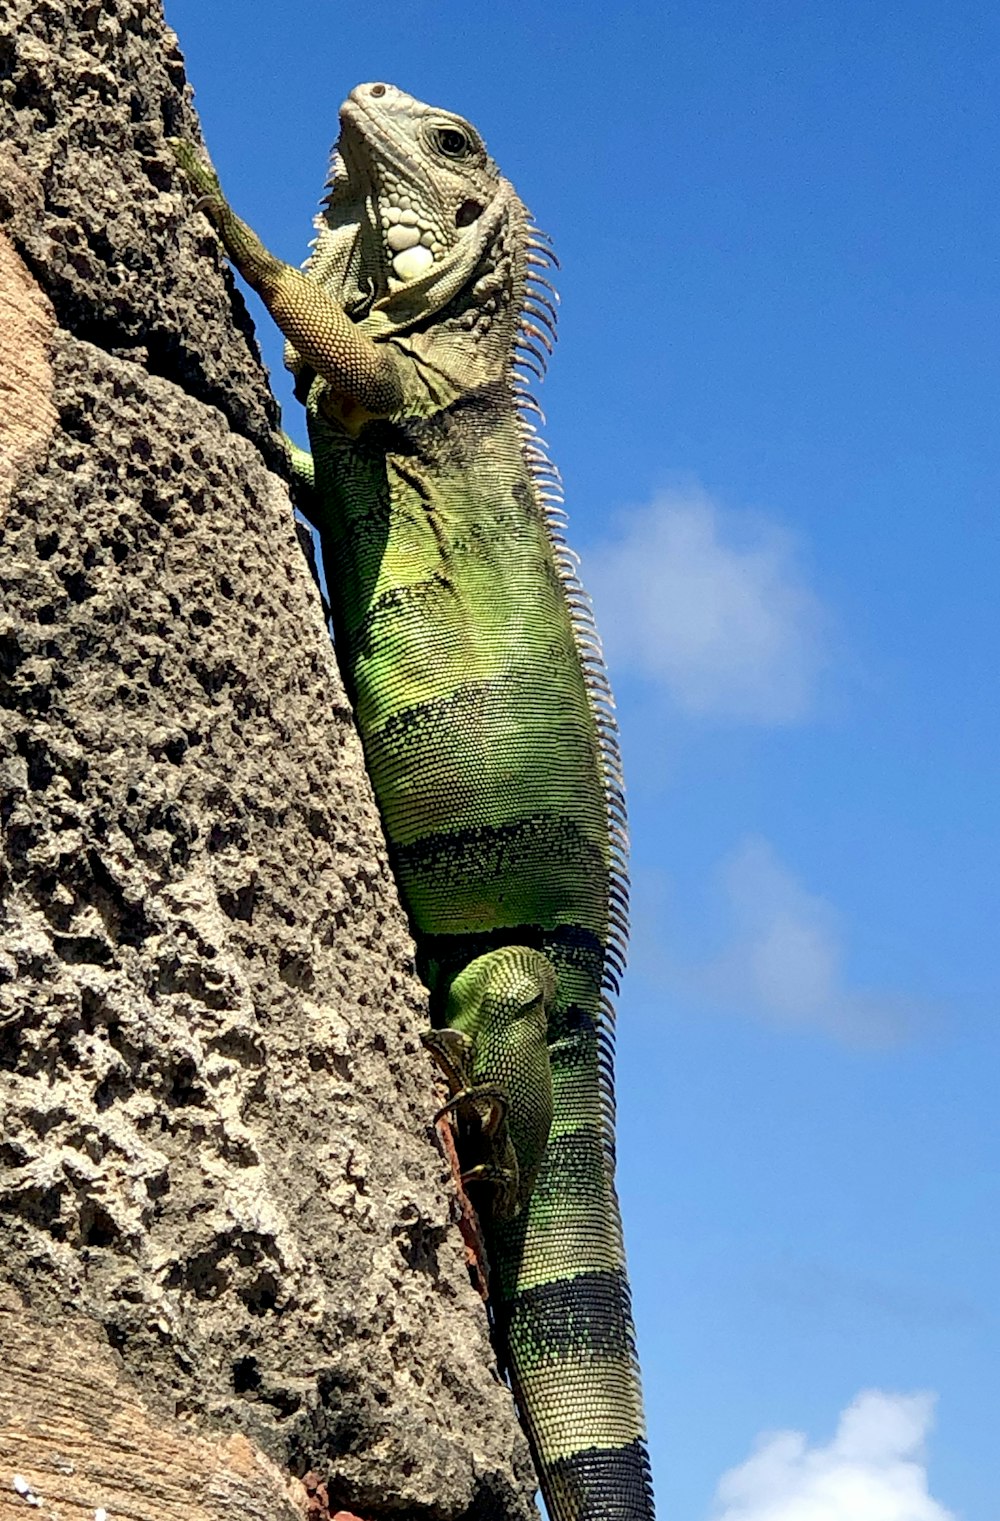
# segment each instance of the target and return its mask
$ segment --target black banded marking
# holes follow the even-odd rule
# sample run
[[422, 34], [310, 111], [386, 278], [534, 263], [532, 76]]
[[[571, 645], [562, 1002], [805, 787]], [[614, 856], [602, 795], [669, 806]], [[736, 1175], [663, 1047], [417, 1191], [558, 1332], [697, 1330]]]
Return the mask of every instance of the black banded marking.
[[554, 810], [495, 824], [472, 825], [419, 837], [409, 844], [391, 843], [391, 855], [409, 911], [421, 933], [473, 931], [486, 926], [523, 923], [529, 906], [553, 928], [562, 923], [585, 921], [602, 928], [605, 917], [607, 866], [600, 846], [578, 822]]
[[350, 631], [350, 656], [352, 669], [361, 659], [370, 658], [377, 654], [379, 638], [383, 638], [387, 619], [409, 610], [421, 616], [427, 611], [433, 616], [439, 614], [441, 593], [454, 595], [454, 584], [445, 573], [437, 573], [422, 580], [403, 585], [389, 587], [368, 602], [365, 613]]
[[546, 1476], [552, 1492], [547, 1498], [552, 1521], [644, 1521], [653, 1515], [652, 1479], [647, 1449], [644, 1440], [637, 1439], [624, 1447], [608, 1449], [592, 1448], [546, 1465]]
[[457, 970], [486, 952], [509, 944], [524, 945], [541, 950], [569, 966], [577, 967], [599, 980], [604, 953], [603, 942], [598, 934], [584, 926], [574, 923], [547, 928], [532, 924], [492, 929], [472, 934], [432, 934], [425, 937], [421, 949], [422, 957], [432, 963]]
[[587, 837], [573, 819], [559, 814], [536, 813], [495, 826], [487, 824], [453, 831], [442, 831], [427, 835], [409, 845], [397, 847], [395, 853], [401, 866], [409, 872], [466, 871], [472, 868], [476, 877], [490, 875], [502, 880], [504, 874], [543, 853], [554, 863], [591, 871], [606, 897], [607, 865], [600, 848]]
[[425, 417], [405, 418], [398, 426], [405, 435], [409, 449], [432, 462], [435, 476], [439, 475], [443, 466], [453, 466], [463, 477], [481, 466], [484, 451], [495, 438], [502, 435], [510, 426], [513, 410], [509, 387], [504, 380], [494, 380], [464, 390], [445, 406]]
[[520, 1290], [498, 1318], [504, 1327], [515, 1321], [518, 1348], [532, 1365], [562, 1361], [574, 1356], [583, 1359], [618, 1356], [629, 1360], [635, 1356], [634, 1332], [630, 1312], [630, 1294], [623, 1270], [585, 1273]]
[[[550, 928], [533, 923], [523, 923], [474, 933], [424, 935], [418, 948], [418, 974], [431, 990], [431, 1018], [436, 1024], [441, 1020], [448, 987], [452, 978], [473, 960], [505, 945], [521, 945], [543, 952], [555, 965], [560, 984], [567, 980], [564, 973], [594, 989], [600, 986], [604, 961], [604, 947], [599, 934], [579, 924], [569, 923]], [[550, 1019], [549, 1044], [574, 1036], [577, 1042], [593, 1041], [599, 1025], [609, 1021], [609, 1012], [602, 1010], [598, 1000], [586, 1004], [567, 999], [562, 995]], [[568, 1049], [552, 1059], [573, 1066], [588, 1059], [586, 1052]]]
[[[377, 760], [381, 776], [389, 765], [410, 773], [417, 757], [423, 766], [437, 753], [445, 760], [454, 756], [457, 738], [466, 746], [471, 735], [485, 745], [501, 734], [508, 715], [529, 712], [537, 703], [539, 681], [537, 672], [529, 667], [517, 667], [456, 685], [452, 690], [417, 701], [393, 711], [366, 735], [366, 746]], [[567, 705], [550, 725], [532, 727], [527, 723], [509, 736], [508, 767], [523, 767], [522, 785], [531, 786], [530, 760], [537, 760], [541, 739], [550, 737], [555, 760], [561, 759], [567, 773], [585, 783], [589, 772], [597, 783], [589, 718], [583, 706], [577, 711]], [[371, 631], [387, 607], [397, 609], [409, 602], [419, 610], [427, 583], [416, 583], [411, 587], [381, 596], [359, 632], [372, 653], [376, 644]], [[546, 652], [554, 669], [566, 655], [555, 640]], [[595, 831], [604, 823], [600, 808], [596, 801], [591, 810]], [[444, 577], [435, 579], [437, 585], [451, 589]], [[431, 591], [431, 606], [438, 600], [435, 589]]]
[[601, 1131], [588, 1128], [555, 1137], [549, 1141], [542, 1171], [536, 1184], [535, 1196], [539, 1204], [560, 1203], [567, 1199], [584, 1198], [591, 1194], [604, 1208], [607, 1202], [608, 1173]]

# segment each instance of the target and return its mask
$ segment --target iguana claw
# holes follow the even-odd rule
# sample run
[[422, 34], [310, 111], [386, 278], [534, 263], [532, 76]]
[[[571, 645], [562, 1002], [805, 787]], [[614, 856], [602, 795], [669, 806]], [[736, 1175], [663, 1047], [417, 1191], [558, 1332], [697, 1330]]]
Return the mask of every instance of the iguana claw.
[[461, 1177], [463, 1186], [489, 1187], [493, 1190], [490, 1207], [491, 1218], [502, 1220], [512, 1218], [518, 1214], [518, 1191], [519, 1177], [515, 1156], [511, 1153], [511, 1165], [484, 1163], [462, 1170]]
[[[478, 1120], [484, 1137], [492, 1137], [498, 1130], [506, 1116], [510, 1101], [507, 1090], [497, 1085], [479, 1084], [456, 1091], [434, 1114], [435, 1122], [446, 1115], [453, 1114], [458, 1115], [459, 1111], [473, 1113]], [[481, 1100], [491, 1101], [485, 1113], [478, 1108]]]

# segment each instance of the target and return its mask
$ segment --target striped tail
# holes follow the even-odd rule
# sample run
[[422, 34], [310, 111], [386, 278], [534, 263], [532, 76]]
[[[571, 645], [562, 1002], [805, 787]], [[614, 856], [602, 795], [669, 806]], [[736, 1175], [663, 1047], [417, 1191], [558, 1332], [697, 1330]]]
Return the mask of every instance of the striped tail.
[[620, 1218], [604, 1126], [596, 1038], [592, 1032], [572, 1034], [551, 1047], [556, 1121], [528, 1208], [516, 1220], [491, 1227], [492, 1295], [514, 1391], [529, 1439], [551, 1521], [653, 1521], [654, 1509]]

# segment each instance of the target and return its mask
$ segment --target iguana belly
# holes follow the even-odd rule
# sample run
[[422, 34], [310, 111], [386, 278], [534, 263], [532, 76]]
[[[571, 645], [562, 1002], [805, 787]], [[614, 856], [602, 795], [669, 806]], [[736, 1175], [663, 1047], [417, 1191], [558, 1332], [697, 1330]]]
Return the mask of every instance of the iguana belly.
[[368, 475], [344, 501], [345, 531], [335, 546], [341, 602], [336, 611], [338, 634], [369, 770], [392, 850], [401, 892], [416, 929], [425, 934], [462, 934], [527, 924], [545, 928], [579, 922], [601, 933], [606, 917], [608, 861], [607, 816], [594, 721], [571, 621], [544, 524], [534, 507], [523, 466], [504, 431], [507, 453], [485, 447], [477, 469], [464, 457], [455, 473], [442, 469], [442, 442], [423, 423], [416, 440], [387, 435], [400, 446], [371, 461]]

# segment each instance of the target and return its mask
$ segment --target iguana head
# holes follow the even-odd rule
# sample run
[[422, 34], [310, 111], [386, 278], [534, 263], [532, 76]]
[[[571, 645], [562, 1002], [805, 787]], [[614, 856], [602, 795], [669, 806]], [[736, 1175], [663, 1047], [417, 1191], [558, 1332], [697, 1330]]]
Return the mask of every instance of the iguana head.
[[495, 214], [512, 193], [499, 174], [474, 128], [457, 115], [425, 105], [390, 85], [379, 83], [358, 86], [341, 108], [338, 151], [355, 199], [363, 192], [374, 221], [374, 246], [385, 295], [419, 281], [425, 290], [439, 283], [444, 272], [456, 273], [466, 268], [480, 241], [477, 226], [490, 207]]
[[318, 236], [307, 269], [373, 337], [408, 334], [428, 360], [443, 349], [482, 378], [497, 372], [519, 342], [525, 298], [537, 295], [527, 287], [526, 270], [541, 257], [528, 214], [510, 183], [498, 171], [475, 128], [453, 113], [420, 102], [388, 83], [371, 83], [356, 87], [340, 110], [341, 133], [333, 155], [329, 196], [317, 221]]

